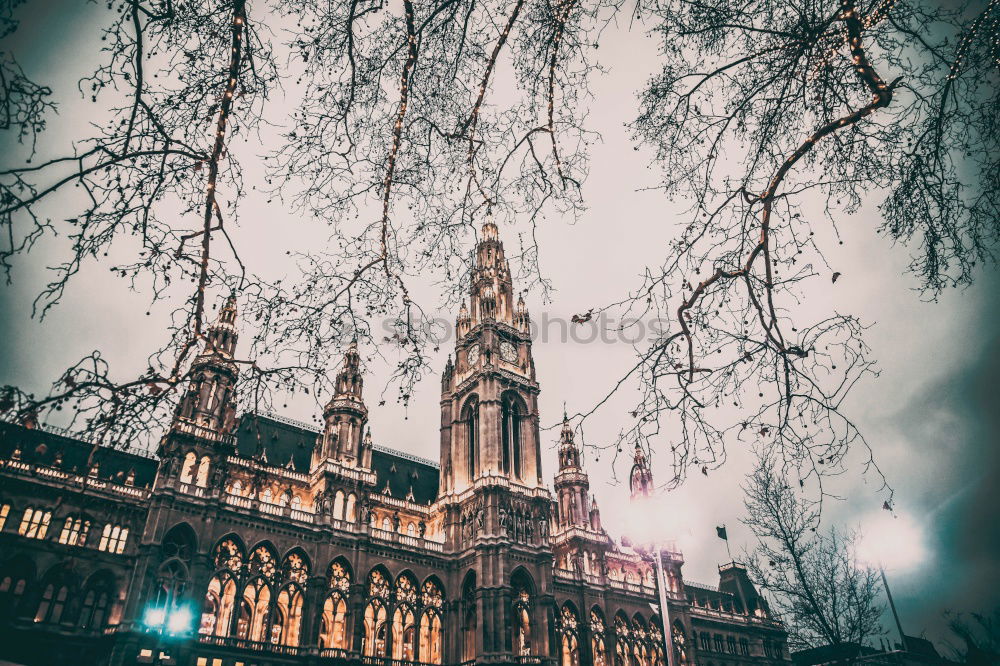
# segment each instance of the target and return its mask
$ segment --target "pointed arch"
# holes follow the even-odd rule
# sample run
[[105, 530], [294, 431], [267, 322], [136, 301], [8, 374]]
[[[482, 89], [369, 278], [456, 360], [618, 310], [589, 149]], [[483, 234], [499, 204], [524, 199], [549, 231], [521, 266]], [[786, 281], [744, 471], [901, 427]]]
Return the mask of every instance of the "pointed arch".
[[296, 583], [290, 582], [283, 586], [277, 596], [273, 611], [271, 623], [270, 638], [271, 643], [295, 647], [299, 646], [303, 603], [304, 597], [303, 588]]
[[311, 573], [311, 560], [305, 550], [300, 546], [293, 546], [286, 553], [282, 559], [282, 580], [286, 582], [292, 582], [304, 588]]
[[364, 656], [385, 657], [386, 655], [388, 632], [387, 620], [388, 616], [386, 605], [380, 598], [374, 598], [366, 605], [364, 619], [362, 651]]
[[470, 483], [475, 479], [479, 464], [479, 415], [480, 411], [478, 395], [474, 394], [466, 399], [460, 417], [463, 425], [465, 444], [466, 467], [467, 477]]
[[560, 637], [560, 666], [580, 666], [579, 634], [580, 615], [572, 601], [567, 601], [562, 606], [559, 619]]
[[116, 589], [115, 578], [111, 570], [103, 569], [92, 574], [87, 580], [83, 589], [83, 600], [77, 624], [82, 632], [101, 632], [107, 626], [116, 596]]
[[517, 392], [509, 390], [501, 394], [500, 426], [501, 440], [501, 457], [502, 469], [505, 474], [513, 474], [514, 478], [520, 480], [523, 476], [523, 445], [524, 435], [523, 430], [527, 409], [525, 402]]
[[200, 460], [198, 465], [196, 478], [195, 479], [195, 485], [202, 488], [206, 488], [208, 485], [209, 476], [211, 465], [211, 457], [205, 454]]
[[590, 609], [589, 624], [591, 639], [591, 650], [594, 666], [608, 666], [607, 662], [608, 658], [607, 649], [607, 623], [603, 611], [599, 606], [595, 605]]
[[354, 492], [350, 492], [347, 497], [344, 509], [344, 520], [352, 523], [356, 521], [356, 507], [357, 497]]
[[276, 578], [279, 563], [277, 551], [273, 543], [268, 540], [264, 540], [259, 542], [250, 550], [248, 560], [248, 574], [251, 576], [260, 576], [272, 582]]
[[165, 534], [161, 541], [161, 552], [163, 560], [175, 557], [189, 563], [197, 550], [198, 535], [190, 524], [182, 521], [171, 527]]
[[333, 518], [339, 520], [343, 520], [345, 516], [345, 494], [342, 489], [338, 489], [334, 495], [333, 510]]
[[183, 484], [192, 484], [195, 479], [196, 470], [198, 462], [197, 454], [192, 450], [186, 453], [183, 459], [179, 480]]
[[476, 630], [478, 623], [476, 603], [477, 579], [475, 570], [470, 570], [463, 579], [461, 596], [462, 630], [462, 661], [468, 661], [474, 659], [477, 651]]
[[394, 581], [384, 565], [378, 564], [370, 570], [367, 578], [366, 595], [370, 598], [379, 598], [387, 601]]
[[66, 611], [71, 605], [77, 594], [79, 583], [78, 578], [62, 564], [55, 564], [41, 579], [39, 587], [41, 594], [35, 614], [34, 622], [52, 624], [73, 623], [74, 619]]
[[205, 635], [213, 635], [223, 637], [229, 636], [231, 631], [235, 612], [239, 606], [237, 602], [237, 580], [230, 570], [223, 570], [212, 577], [207, 587], [202, 607], [202, 613], [199, 625], [199, 633]]
[[529, 572], [524, 567], [517, 567], [511, 575], [512, 599], [513, 633], [512, 640], [516, 656], [527, 656], [532, 654], [532, 642], [534, 630], [532, 618], [534, 610], [535, 583]]

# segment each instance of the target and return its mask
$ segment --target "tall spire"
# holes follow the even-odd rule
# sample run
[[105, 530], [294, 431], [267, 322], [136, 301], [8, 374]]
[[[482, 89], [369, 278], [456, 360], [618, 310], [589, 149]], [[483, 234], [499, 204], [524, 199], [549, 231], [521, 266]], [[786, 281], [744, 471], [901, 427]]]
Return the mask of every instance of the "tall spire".
[[493, 219], [492, 212], [488, 212], [487, 217], [482, 227], [481, 239], [477, 246], [474, 269], [473, 267], [470, 298], [471, 304], [471, 325], [474, 326], [483, 321], [491, 319], [514, 325], [514, 309], [512, 281], [508, 262], [505, 257], [503, 245], [499, 238], [498, 228]]
[[640, 497], [647, 497], [651, 495], [653, 491], [653, 477], [646, 457], [639, 443], [636, 441], [634, 457], [634, 463], [631, 472], [630, 485], [632, 498]]

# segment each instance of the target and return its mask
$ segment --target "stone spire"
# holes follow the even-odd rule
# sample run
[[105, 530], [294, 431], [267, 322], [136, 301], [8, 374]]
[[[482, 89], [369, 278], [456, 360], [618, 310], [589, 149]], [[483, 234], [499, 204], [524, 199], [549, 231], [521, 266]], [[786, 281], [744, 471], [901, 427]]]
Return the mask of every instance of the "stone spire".
[[498, 230], [490, 211], [482, 227], [481, 239], [477, 246], [475, 264], [473, 269], [470, 299], [471, 308], [470, 319], [471, 326], [475, 326], [483, 321], [491, 319], [514, 325], [514, 306], [512, 280], [508, 263], [505, 257], [503, 245], [499, 238]]
[[581, 464], [580, 452], [574, 440], [574, 432], [565, 411], [558, 450], [559, 460], [559, 470], [555, 477], [555, 487], [558, 497], [560, 523], [568, 527], [589, 528], [591, 524], [590, 517], [591, 509], [590, 505], [589, 478]]
[[630, 482], [631, 494], [632, 499], [639, 497], [647, 497], [651, 495], [653, 491], [653, 477], [646, 457], [638, 441], [635, 446], [634, 463], [631, 472]]

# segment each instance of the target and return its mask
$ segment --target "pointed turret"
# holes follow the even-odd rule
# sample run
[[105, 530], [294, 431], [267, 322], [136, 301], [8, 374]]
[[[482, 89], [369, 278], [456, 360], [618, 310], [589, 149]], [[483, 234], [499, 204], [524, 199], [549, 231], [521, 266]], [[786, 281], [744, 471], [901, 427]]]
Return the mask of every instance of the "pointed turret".
[[344, 356], [341, 368], [336, 377], [334, 394], [325, 406], [323, 414], [325, 426], [318, 445], [314, 453], [314, 464], [330, 458], [352, 465], [365, 466], [361, 462], [362, 431], [367, 422], [368, 412], [362, 397], [363, 384], [357, 342], [351, 342]]
[[477, 246], [475, 263], [471, 288], [471, 327], [487, 320], [497, 320], [514, 326], [514, 309], [512, 281], [508, 262], [505, 257], [503, 245], [499, 238], [499, 233], [490, 211], [482, 227], [481, 239]]
[[237, 308], [235, 295], [230, 295], [226, 300], [216, 320], [208, 329], [203, 349], [192, 363], [189, 386], [178, 406], [174, 424], [182, 422], [193, 423], [216, 433], [227, 432], [232, 429], [235, 421], [235, 386], [239, 369], [233, 361], [238, 335], [235, 326]]
[[560, 471], [567, 470], [579, 471], [581, 469], [580, 460], [580, 454], [574, 440], [574, 435], [572, 427], [569, 422], [567, 415], [564, 412], [564, 416], [560, 438], [559, 453], [559, 467]]
[[653, 491], [653, 482], [652, 473], [649, 466], [648, 461], [638, 441], [635, 446], [634, 463], [631, 472], [630, 483], [631, 495], [632, 499], [639, 497], [647, 497], [651, 495]]

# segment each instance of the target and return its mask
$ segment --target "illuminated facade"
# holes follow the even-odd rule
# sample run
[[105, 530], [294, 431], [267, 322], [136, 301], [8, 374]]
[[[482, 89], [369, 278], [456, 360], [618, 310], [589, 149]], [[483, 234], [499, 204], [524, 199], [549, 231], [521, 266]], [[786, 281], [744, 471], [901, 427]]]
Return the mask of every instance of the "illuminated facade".
[[[347, 350], [319, 429], [271, 415], [235, 414], [237, 315], [235, 299], [227, 301], [192, 369], [191, 380], [155, 458], [98, 447], [51, 431], [0, 425], [0, 660], [21, 664], [178, 664], [186, 666], [275, 666], [279, 664], [529, 664], [617, 666], [667, 666], [652, 555], [613, 542], [604, 529], [571, 427], [563, 425], [553, 491], [542, 476], [537, 393], [525, 303], [514, 298], [511, 276], [495, 224], [485, 223], [467, 304], [459, 311], [456, 351], [442, 372], [439, 463], [376, 446], [369, 428], [359, 354], [353, 345]], [[785, 633], [738, 565], [722, 566], [717, 587], [684, 582], [680, 553], [663, 552], [674, 666], [785, 663]], [[653, 478], [638, 450], [632, 475], [633, 494], [648, 493]]]

